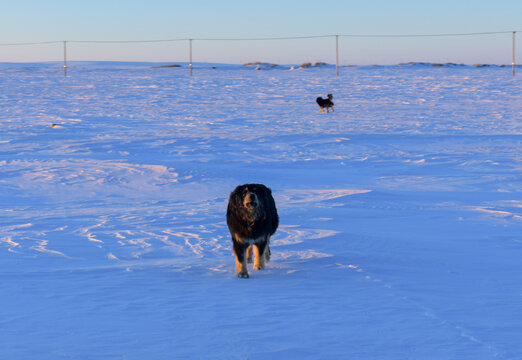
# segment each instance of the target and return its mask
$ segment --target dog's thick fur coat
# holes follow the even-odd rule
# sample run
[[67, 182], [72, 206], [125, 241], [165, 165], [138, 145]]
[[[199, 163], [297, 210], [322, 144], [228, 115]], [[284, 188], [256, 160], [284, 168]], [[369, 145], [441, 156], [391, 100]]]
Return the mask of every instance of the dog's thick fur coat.
[[328, 114], [330, 108], [334, 113], [334, 109], [333, 107], [334, 103], [332, 102], [333, 96], [332, 94], [328, 94], [327, 97], [327, 99], [323, 99], [322, 97], [318, 97], [316, 100], [317, 104], [321, 107], [320, 108], [319, 112], [324, 112], [325, 107]]
[[279, 223], [279, 219], [275, 203], [270, 189], [261, 184], [244, 184], [236, 187], [230, 195], [226, 216], [233, 243], [233, 249], [236, 259], [236, 273], [239, 278], [248, 278], [247, 262], [252, 262], [252, 247], [255, 255], [254, 266], [254, 270], [260, 270], [264, 268], [265, 262], [269, 260], [270, 256], [269, 242], [270, 238], [275, 232]]

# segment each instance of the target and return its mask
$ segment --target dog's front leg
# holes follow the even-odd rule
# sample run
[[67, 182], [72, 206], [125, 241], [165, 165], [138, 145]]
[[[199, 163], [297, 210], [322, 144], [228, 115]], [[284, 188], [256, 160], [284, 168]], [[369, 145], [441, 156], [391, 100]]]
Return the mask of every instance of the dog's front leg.
[[241, 242], [233, 240], [233, 248], [236, 260], [236, 271], [237, 277], [242, 278], [249, 278], [249, 273], [248, 275], [247, 267], [246, 252], [248, 245], [246, 245]]
[[264, 269], [265, 265], [265, 252], [267, 248], [267, 244], [268, 244], [267, 240], [262, 241], [262, 242], [254, 244], [254, 253], [255, 257], [254, 262], [254, 269], [256, 270], [260, 270]]
[[271, 257], [271, 253], [269, 244], [270, 240], [270, 235], [267, 239], [267, 244], [264, 252], [265, 254], [265, 261], [268, 262], [269, 262]]

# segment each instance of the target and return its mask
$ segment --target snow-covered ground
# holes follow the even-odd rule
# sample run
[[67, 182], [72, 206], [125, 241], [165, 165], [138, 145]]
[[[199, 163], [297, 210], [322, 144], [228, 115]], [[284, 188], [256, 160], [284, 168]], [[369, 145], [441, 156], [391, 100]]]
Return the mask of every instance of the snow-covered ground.
[[[197, 64], [191, 78], [186, 67], [153, 69], [149, 64], [103, 63], [72, 63], [65, 79], [58, 64], [0, 64], [0, 359], [435, 359], [522, 359], [522, 80], [507, 68], [401, 66], [341, 68], [338, 79], [332, 66], [292, 71], [282, 67], [257, 71], [250, 67]], [[252, 271], [250, 280], [236, 279], [225, 213], [228, 195], [237, 184], [261, 182], [272, 188], [280, 216], [280, 227], [272, 240], [272, 260], [265, 271]], [[335, 113], [319, 113], [314, 98], [334, 93]]]

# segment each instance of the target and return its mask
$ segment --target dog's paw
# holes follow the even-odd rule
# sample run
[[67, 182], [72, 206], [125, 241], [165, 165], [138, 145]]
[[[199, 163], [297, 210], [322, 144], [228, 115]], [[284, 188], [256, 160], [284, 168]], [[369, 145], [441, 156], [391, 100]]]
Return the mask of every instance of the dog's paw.
[[240, 273], [237, 273], [237, 277], [240, 278], [246, 279], [250, 277], [249, 276], [248, 272], [244, 272]]
[[261, 264], [255, 264], [253, 268], [255, 269], [253, 270], [260, 270], [264, 269], [265, 266]]

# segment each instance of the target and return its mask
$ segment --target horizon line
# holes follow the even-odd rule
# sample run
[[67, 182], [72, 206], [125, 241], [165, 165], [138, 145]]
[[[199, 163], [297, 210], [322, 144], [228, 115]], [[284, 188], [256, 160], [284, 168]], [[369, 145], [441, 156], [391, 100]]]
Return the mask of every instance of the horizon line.
[[[257, 65], [261, 65], [273, 67], [296, 66], [300, 66], [307, 65], [312, 68], [318, 68], [330, 66], [335, 67], [335, 63], [320, 62], [291, 63], [277, 64], [272, 62], [258, 61], [243, 63], [235, 63], [207, 61], [191, 62], [186, 61], [154, 60], [149, 61], [147, 60], [68, 60], [66, 64], [83, 63], [105, 63], [149, 64], [164, 64], [168, 66], [183, 64], [187, 66], [193, 65], [219, 65], [240, 66], [247, 67]], [[483, 63], [466, 63], [444, 62], [418, 61], [407, 61], [391, 64], [381, 64], [377, 63], [367, 64], [339, 64], [339, 67], [355, 67], [388, 66], [418, 65], [438, 67], [451, 66], [457, 67], [459, 66], [482, 67], [493, 66], [502, 67], [511, 66], [514, 64]], [[48, 61], [0, 61], [0, 64], [63, 64], [63, 60], [50, 60]], [[513, 65], [522, 67], [522, 63]]]

